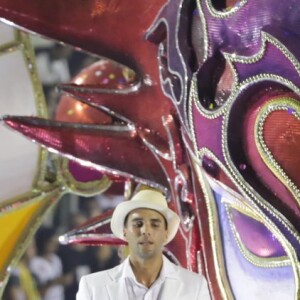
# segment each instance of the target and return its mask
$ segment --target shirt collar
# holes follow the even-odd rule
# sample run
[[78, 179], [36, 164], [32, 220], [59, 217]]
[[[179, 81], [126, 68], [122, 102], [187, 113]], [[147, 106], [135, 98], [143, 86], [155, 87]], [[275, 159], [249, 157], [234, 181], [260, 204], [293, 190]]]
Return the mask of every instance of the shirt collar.
[[130, 264], [129, 257], [127, 257], [124, 262], [124, 266], [121, 278], [130, 278], [135, 280], [135, 276], [133, 272]]
[[[163, 280], [168, 277], [170, 278], [174, 277], [175, 273], [175, 269], [173, 264], [164, 256], [163, 257], [163, 263], [161, 271], [159, 276], [158, 279]], [[121, 278], [129, 278], [134, 280], [135, 282], [136, 280], [136, 279], [130, 264], [129, 256], [123, 261], [124, 266]]]

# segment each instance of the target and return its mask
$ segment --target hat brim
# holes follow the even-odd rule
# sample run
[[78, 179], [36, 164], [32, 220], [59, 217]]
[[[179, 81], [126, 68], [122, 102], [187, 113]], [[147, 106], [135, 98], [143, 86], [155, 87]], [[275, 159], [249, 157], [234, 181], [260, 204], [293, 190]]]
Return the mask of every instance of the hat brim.
[[165, 208], [158, 205], [145, 200], [145, 201], [141, 200], [137, 202], [131, 200], [120, 203], [116, 208], [112, 216], [111, 223], [111, 229], [114, 235], [120, 239], [125, 240], [124, 235], [124, 222], [127, 215], [132, 211], [139, 208], [143, 208], [155, 210], [164, 216], [167, 222], [168, 226], [168, 233], [166, 242], [164, 244], [169, 243], [175, 236], [178, 230], [180, 220], [177, 214], [167, 207]]

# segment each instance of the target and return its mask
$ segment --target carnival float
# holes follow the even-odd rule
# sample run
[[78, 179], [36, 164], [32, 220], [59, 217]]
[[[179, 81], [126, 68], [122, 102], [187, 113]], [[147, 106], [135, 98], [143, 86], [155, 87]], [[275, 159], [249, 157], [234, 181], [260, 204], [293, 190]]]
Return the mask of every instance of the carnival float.
[[[38, 1], [0, 0], [1, 33], [0, 80], [1, 89], [0, 108], [0, 188], [0, 282], [3, 291], [11, 267], [15, 265], [45, 216], [66, 192], [86, 196], [102, 193], [114, 182], [124, 182], [124, 201], [130, 201], [131, 196], [139, 187], [159, 189], [168, 196], [169, 206], [181, 216], [180, 231], [164, 251], [173, 261], [205, 276], [213, 299], [300, 299], [300, 272], [299, 265], [300, 243], [299, 226], [300, 182], [298, 173], [300, 169], [300, 51], [300, 10], [298, 1], [260, 0], [223, 1], [215, 0], [156, 0], [152, 1], [110, 0]], [[60, 82], [61, 97], [54, 117], [49, 117], [36, 69], [34, 54], [27, 33], [34, 33], [74, 47], [98, 57], [99, 61], [84, 69], [69, 82]], [[89, 245], [121, 245], [121, 241], [113, 237], [109, 228], [111, 211], [90, 220], [83, 226], [61, 235], [61, 243], [83, 243]], [[55, 174], [49, 171], [48, 161], [53, 152], [55, 157]]]

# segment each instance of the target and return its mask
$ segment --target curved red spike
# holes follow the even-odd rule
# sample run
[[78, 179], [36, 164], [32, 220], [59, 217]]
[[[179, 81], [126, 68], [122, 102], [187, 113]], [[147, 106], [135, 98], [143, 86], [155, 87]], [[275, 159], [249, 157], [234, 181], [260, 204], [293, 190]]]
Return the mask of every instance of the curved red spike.
[[[156, 47], [151, 45], [145, 40], [144, 35], [158, 13], [165, 0], [147, 1], [121, 0], [102, 0], [68, 1], [55, 0], [49, 1], [32, 0], [25, 2], [21, 0], [0, 0], [0, 18], [5, 21], [8, 21], [28, 30], [71, 45], [78, 47], [87, 51], [119, 61], [140, 71], [143, 69], [148, 73], [155, 65], [156, 55]], [[148, 61], [152, 56], [152, 62]]]
[[[132, 126], [109, 126], [85, 124], [76, 124], [66, 123], [31, 117], [12, 117], [6, 116], [4, 119], [5, 124], [21, 133], [31, 139], [41, 144], [54, 152], [58, 152], [67, 157], [74, 160], [78, 160], [81, 164], [90, 166], [109, 174], [118, 175], [159, 186], [162, 188], [167, 185], [167, 179], [157, 160], [143, 142], [143, 140], [147, 134], [141, 129], [137, 130]], [[165, 146], [161, 144], [161, 152], [168, 151], [162, 148]]]
[[60, 243], [65, 244], [70, 244], [77, 243], [75, 244], [97, 245], [101, 245], [105, 244], [112, 245], [124, 245], [128, 243], [115, 237], [112, 233], [110, 227], [110, 222], [113, 210], [110, 211], [95, 217], [89, 220], [78, 228], [66, 233], [59, 237]]
[[[92, 106], [98, 107], [99, 105], [104, 106], [110, 110], [128, 119], [132, 122], [141, 126], [157, 132], [161, 136], [166, 139], [166, 132], [162, 124], [162, 118], [163, 116], [168, 119], [175, 114], [175, 110], [171, 103], [165, 99], [160, 100], [160, 105], [155, 105], [160, 96], [158, 90], [151, 87], [142, 87], [137, 93], [125, 94], [103, 94], [100, 89], [99, 92], [94, 92], [97, 87], [93, 88], [85, 86], [77, 86], [73, 84], [65, 84], [60, 86], [62, 90], [79, 100]], [[179, 133], [176, 128], [172, 133], [176, 140], [179, 138]]]

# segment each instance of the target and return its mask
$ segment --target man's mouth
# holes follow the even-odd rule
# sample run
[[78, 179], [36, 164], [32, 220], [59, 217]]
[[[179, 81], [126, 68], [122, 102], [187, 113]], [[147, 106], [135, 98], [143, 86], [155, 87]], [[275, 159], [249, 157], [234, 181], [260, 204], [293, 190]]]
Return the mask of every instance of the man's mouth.
[[140, 245], [151, 245], [154, 243], [152, 241], [147, 240], [139, 242]]

